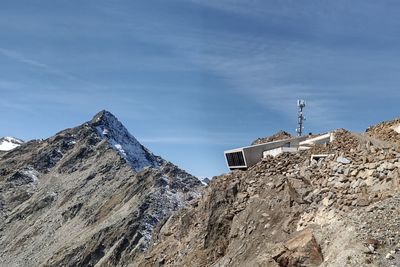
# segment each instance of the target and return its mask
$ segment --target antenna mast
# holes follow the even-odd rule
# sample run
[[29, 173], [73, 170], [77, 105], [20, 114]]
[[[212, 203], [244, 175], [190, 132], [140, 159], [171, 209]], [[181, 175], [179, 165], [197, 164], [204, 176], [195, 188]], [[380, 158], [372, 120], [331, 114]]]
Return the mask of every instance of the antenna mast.
[[306, 105], [306, 104], [305, 100], [299, 100], [297, 101], [298, 111], [298, 126], [296, 130], [297, 134], [297, 136], [302, 136], [303, 124], [303, 120], [304, 122], [305, 118], [303, 115], [303, 110]]

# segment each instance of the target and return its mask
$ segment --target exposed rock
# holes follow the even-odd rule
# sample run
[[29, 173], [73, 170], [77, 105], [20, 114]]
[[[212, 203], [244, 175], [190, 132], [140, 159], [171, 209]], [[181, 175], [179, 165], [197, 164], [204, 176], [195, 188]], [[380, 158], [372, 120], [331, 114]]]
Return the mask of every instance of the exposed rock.
[[[28, 142], [0, 157], [0, 216], [0, 257], [2, 265], [14, 265], [73, 266], [321, 266], [329, 267], [357, 266], [400, 266], [399, 224], [400, 212], [400, 152], [397, 148], [399, 137], [393, 127], [399, 123], [383, 123], [368, 129], [366, 134], [351, 133], [343, 129], [334, 131], [335, 140], [328, 144], [314, 146], [310, 150], [284, 154], [266, 158], [246, 171], [235, 171], [213, 178], [205, 188], [200, 198], [196, 198], [201, 188], [198, 180], [151, 153], [140, 145], [134, 145], [133, 153], [125, 150], [126, 144], [137, 142], [120, 129], [112, 129], [119, 123], [107, 121], [111, 118], [104, 111], [92, 121], [77, 128], [66, 130], [47, 140]], [[332, 154], [324, 160], [310, 162], [311, 154]], [[262, 141], [281, 139], [282, 134]]]
[[394, 258], [393, 254], [389, 252], [389, 253], [386, 254], [385, 258], [389, 260], [395, 259]]
[[346, 164], [350, 164], [351, 162], [352, 161], [346, 158], [341, 156], [340, 156], [335, 160], [339, 163]]
[[274, 260], [282, 267], [312, 266], [319, 266], [323, 262], [323, 258], [320, 247], [317, 242], [310, 229], [305, 229], [300, 232], [296, 234], [293, 238], [286, 242], [285, 246], [286, 250], [279, 255], [274, 257]]
[[[136, 141], [113, 115], [104, 111], [95, 116], [93, 120], [78, 127], [65, 130], [43, 141], [38, 140], [29, 142], [0, 156], [0, 266], [125, 266], [132, 261], [148, 247], [154, 230], [159, 223], [163, 223], [173, 211], [191, 205], [199, 195], [202, 185], [198, 179], [161, 158], [154, 155]], [[107, 136], [98, 130], [108, 130]]]
[[[151, 266], [157, 262], [158, 255], [162, 254], [167, 266], [351, 266], [363, 266], [368, 262], [373, 266], [390, 266], [384, 256], [395, 248], [388, 243], [399, 244], [394, 227], [399, 225], [391, 220], [392, 216], [399, 216], [399, 204], [390, 216], [381, 214], [377, 217], [375, 213], [381, 209], [365, 211], [372, 206], [381, 206], [384, 201], [395, 201], [391, 196], [399, 191], [400, 183], [398, 174], [399, 166], [394, 163], [400, 160], [400, 153], [391, 149], [391, 145], [364, 135], [350, 133], [341, 129], [334, 132], [336, 140], [326, 145], [317, 145], [309, 150], [296, 153], [285, 153], [273, 158], [269, 157], [246, 171], [234, 171], [228, 174], [213, 178], [203, 196], [196, 207], [180, 211], [168, 220], [161, 232], [174, 233], [173, 235], [158, 235], [154, 240], [154, 244], [138, 262], [138, 266]], [[388, 228], [388, 232], [379, 231], [383, 245], [364, 244], [367, 234], [370, 239], [374, 229]], [[309, 161], [311, 154], [333, 154], [335, 155], [317, 163]], [[182, 227], [182, 221], [187, 215], [191, 217]], [[390, 171], [393, 178], [387, 179]], [[232, 187], [236, 193], [232, 195]], [[390, 261], [396, 262], [396, 258]]]
[[288, 133], [284, 131], [280, 131], [272, 135], [267, 137], [259, 138], [252, 142], [251, 145], [261, 144], [274, 141], [282, 140], [291, 138], [292, 136]]

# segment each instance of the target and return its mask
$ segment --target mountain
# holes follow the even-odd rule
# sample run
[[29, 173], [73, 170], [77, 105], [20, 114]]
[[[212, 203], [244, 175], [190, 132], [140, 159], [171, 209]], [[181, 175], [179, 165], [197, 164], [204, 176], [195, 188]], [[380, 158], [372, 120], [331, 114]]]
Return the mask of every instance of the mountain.
[[150, 167], [159, 168], [165, 161], [161, 158], [153, 155], [135, 139], [119, 121], [108, 111], [101, 111], [91, 120], [91, 125], [94, 126], [98, 134], [109, 143], [112, 147], [118, 151], [119, 155], [125, 159], [131, 166], [134, 170], [139, 171], [146, 167]]
[[203, 189], [203, 185], [198, 179], [158, 156], [156, 156], [138, 142], [116, 118], [109, 111], [101, 111], [89, 121], [77, 127], [64, 130], [45, 140], [35, 140], [24, 143], [17, 148], [0, 155], [0, 266], [126, 266], [131, 263], [149, 247], [154, 230], [170, 216], [172, 212], [192, 204]]
[[19, 146], [24, 143], [22, 140], [12, 137], [2, 137], [4, 138], [0, 138], [0, 151], [9, 151]]
[[[191, 206], [187, 206], [170, 217], [154, 233], [151, 247], [136, 260], [135, 266], [254, 266], [281, 267], [314, 266], [338, 267], [347, 266], [400, 266], [400, 240], [399, 229], [400, 207], [400, 158], [399, 139], [400, 119], [369, 127], [365, 133], [357, 134], [341, 129], [334, 131], [335, 140], [329, 144], [317, 145], [309, 150], [292, 153], [284, 153], [274, 157], [268, 157], [246, 171], [235, 171], [215, 177], [209, 183], [202, 196]], [[311, 154], [327, 154], [326, 159], [312, 160]], [[264, 140], [276, 139], [276, 136]]]

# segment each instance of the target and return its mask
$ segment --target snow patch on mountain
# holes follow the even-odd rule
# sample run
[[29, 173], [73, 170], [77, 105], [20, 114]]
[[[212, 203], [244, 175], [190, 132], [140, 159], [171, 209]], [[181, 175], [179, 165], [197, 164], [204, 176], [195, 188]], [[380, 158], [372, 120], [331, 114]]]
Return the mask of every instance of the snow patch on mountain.
[[107, 140], [111, 147], [117, 151], [132, 167], [135, 171], [139, 171], [147, 167], [151, 167], [158, 168], [162, 162], [161, 158], [157, 157], [150, 152], [136, 140], [116, 117], [108, 111], [101, 111], [100, 113], [96, 114], [91, 123], [95, 128], [97, 132], [102, 138]]
[[207, 186], [211, 181], [208, 177], [199, 177], [201, 178], [197, 178], [202, 182], [203, 185]]
[[2, 137], [4, 138], [0, 138], [0, 151], [9, 151], [16, 148], [17, 147], [24, 143], [22, 140], [12, 137]]
[[21, 173], [25, 176], [30, 178], [32, 182], [37, 182], [38, 180], [38, 175], [39, 175], [38, 171], [37, 171], [32, 167], [28, 167], [21, 171]]

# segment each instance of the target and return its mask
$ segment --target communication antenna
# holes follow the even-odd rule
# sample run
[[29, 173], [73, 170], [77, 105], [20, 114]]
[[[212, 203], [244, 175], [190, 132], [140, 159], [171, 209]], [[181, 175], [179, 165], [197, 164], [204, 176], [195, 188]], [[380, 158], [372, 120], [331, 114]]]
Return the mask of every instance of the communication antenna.
[[306, 120], [304, 116], [303, 115], [303, 109], [305, 108], [306, 104], [305, 100], [299, 100], [297, 101], [298, 111], [298, 126], [296, 130], [297, 134], [298, 137], [302, 136], [303, 125], [303, 121]]

